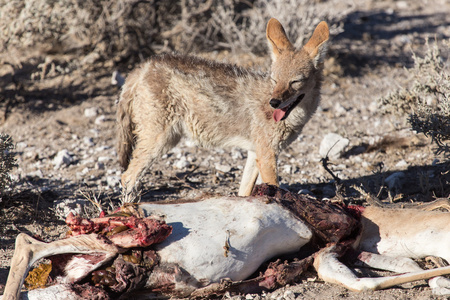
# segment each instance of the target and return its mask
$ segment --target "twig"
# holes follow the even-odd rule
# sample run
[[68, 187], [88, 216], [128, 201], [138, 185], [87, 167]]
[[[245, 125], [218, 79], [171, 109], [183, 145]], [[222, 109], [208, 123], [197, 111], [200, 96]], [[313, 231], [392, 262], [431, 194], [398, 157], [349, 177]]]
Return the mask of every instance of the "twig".
[[379, 207], [384, 207], [385, 205], [376, 197], [367, 192], [361, 187], [355, 186], [357, 185], [352, 185], [352, 189], [353, 188], [366, 198], [366, 201], [370, 204], [368, 205]]

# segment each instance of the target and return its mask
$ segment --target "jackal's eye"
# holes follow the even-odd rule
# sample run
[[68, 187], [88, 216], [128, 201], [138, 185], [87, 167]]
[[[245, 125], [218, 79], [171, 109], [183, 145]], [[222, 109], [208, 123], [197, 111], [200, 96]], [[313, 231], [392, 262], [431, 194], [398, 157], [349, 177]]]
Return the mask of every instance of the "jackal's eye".
[[289, 84], [290, 87], [295, 90], [299, 90], [303, 85], [304, 81], [302, 80], [293, 80], [295, 81], [291, 81]]

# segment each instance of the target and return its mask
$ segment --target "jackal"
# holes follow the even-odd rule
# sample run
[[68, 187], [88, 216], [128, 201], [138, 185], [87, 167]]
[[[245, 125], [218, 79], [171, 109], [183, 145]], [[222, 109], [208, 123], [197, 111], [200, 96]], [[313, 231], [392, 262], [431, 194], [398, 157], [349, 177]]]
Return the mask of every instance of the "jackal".
[[118, 135], [118, 149], [120, 165], [126, 170], [122, 176], [122, 184], [127, 196], [135, 190], [144, 172], [156, 160], [176, 145], [183, 136], [187, 136], [203, 147], [239, 147], [249, 152], [239, 190], [240, 197], [250, 194], [259, 174], [264, 183], [278, 185], [277, 166], [277, 157], [281, 149], [290, 144], [299, 134], [318, 106], [322, 79], [323, 62], [326, 53], [329, 30], [325, 22], [320, 23], [307, 43], [300, 49], [295, 49], [278, 20], [271, 18], [267, 25], [266, 34], [272, 57], [272, 65], [269, 73], [264, 73], [190, 56], [183, 56], [175, 54], [164, 54], [155, 56], [135, 70], [129, 75], [122, 89], [117, 109]]

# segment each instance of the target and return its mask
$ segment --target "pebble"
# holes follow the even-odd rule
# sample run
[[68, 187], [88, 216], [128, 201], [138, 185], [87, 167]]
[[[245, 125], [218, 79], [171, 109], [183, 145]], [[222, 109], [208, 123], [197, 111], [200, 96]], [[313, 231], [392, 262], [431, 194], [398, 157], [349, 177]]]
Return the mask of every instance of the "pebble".
[[327, 156], [327, 154], [330, 159], [336, 159], [343, 154], [343, 153], [345, 149], [349, 144], [349, 140], [348, 139], [343, 137], [338, 134], [333, 133], [329, 133], [325, 135], [325, 136], [322, 140], [320, 146], [319, 153], [321, 157], [325, 157]]
[[230, 172], [232, 168], [231, 167], [231, 166], [219, 164], [220, 163], [215, 163], [215, 168], [216, 170], [221, 172], [226, 173]]
[[98, 158], [98, 162], [102, 162], [104, 163], [109, 161], [112, 160], [110, 157], [104, 156], [99, 156]]
[[179, 169], [183, 169], [187, 168], [190, 164], [187, 160], [185, 156], [181, 156], [178, 160], [175, 161], [173, 165], [177, 168]]
[[83, 143], [88, 146], [90, 146], [90, 147], [95, 145], [93, 141], [93, 138], [89, 137], [84, 137], [83, 139]]
[[384, 181], [387, 186], [388, 186], [389, 190], [398, 189], [400, 189], [402, 186], [406, 177], [405, 173], [401, 172], [396, 172], [388, 176]]
[[119, 71], [115, 70], [112, 74], [111, 80], [111, 84], [116, 86], [121, 87], [123, 86], [125, 82], [125, 78], [123, 77]]
[[64, 150], [59, 151], [53, 160], [54, 167], [55, 169], [59, 169], [61, 166], [65, 165], [65, 166], [69, 165], [73, 162], [73, 158], [67, 149], [62, 149]]
[[104, 123], [107, 119], [105, 115], [102, 115], [96, 118], [94, 123], [97, 125], [100, 125]]
[[283, 165], [281, 168], [282, 172], [287, 174], [291, 174], [292, 173], [292, 169], [293, 169], [291, 165], [287, 164], [288, 165]]
[[115, 187], [120, 185], [121, 176], [117, 176], [111, 175], [106, 177], [106, 182], [109, 187]]
[[98, 114], [98, 108], [94, 107], [89, 107], [91, 108], [86, 108], [84, 111], [84, 116], [88, 118], [96, 117]]
[[395, 166], [399, 168], [407, 167], [408, 165], [408, 163], [404, 160], [403, 159], [399, 161]]

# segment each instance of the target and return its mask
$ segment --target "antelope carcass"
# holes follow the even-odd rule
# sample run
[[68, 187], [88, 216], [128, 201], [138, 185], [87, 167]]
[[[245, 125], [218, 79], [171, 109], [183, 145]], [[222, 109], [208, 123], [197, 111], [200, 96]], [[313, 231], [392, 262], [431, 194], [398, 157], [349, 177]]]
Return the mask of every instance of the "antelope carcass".
[[[40, 242], [24, 234], [18, 236], [3, 299], [17, 299], [25, 277], [33, 263], [46, 256], [52, 261], [52, 286], [23, 293], [29, 299], [77, 299], [90, 298], [94, 295], [101, 298], [116, 298], [122, 294], [139, 290], [151, 293], [159, 292], [179, 296], [205, 296], [226, 292], [252, 292], [270, 289], [292, 282], [313, 262], [319, 276], [325, 281], [340, 284], [352, 290], [381, 289], [416, 280], [434, 278], [429, 282], [437, 294], [450, 294], [450, 280], [440, 276], [450, 273], [450, 266], [427, 270], [422, 269], [411, 259], [434, 255], [450, 262], [450, 213], [425, 211], [414, 209], [389, 209], [373, 207], [343, 207], [262, 185], [249, 197], [220, 197], [176, 203], [140, 203], [135, 207], [127, 207], [144, 218], [138, 218], [124, 214], [88, 220], [69, 215], [67, 221], [74, 235], [65, 239], [49, 243]], [[319, 251], [289, 263], [273, 262], [258, 276], [248, 279], [266, 260], [285, 254], [297, 252], [305, 245], [320, 247]], [[393, 276], [373, 278], [359, 278], [343, 263], [350, 259], [354, 263], [399, 273]]]

